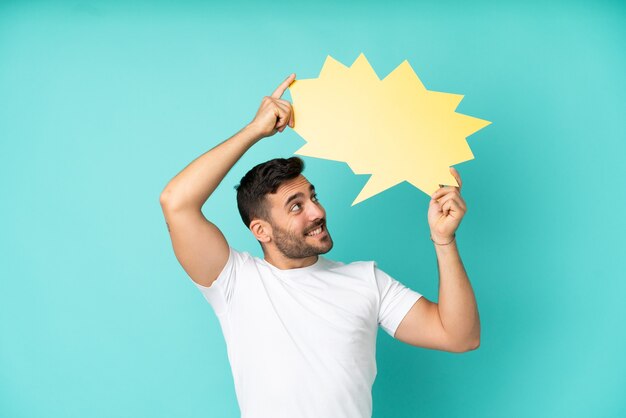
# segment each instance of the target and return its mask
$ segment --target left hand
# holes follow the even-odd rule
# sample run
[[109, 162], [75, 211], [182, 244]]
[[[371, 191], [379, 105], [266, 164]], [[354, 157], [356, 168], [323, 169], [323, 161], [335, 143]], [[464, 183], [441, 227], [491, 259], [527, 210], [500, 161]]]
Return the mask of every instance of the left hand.
[[428, 211], [428, 218], [432, 239], [438, 243], [446, 243], [452, 240], [455, 233], [463, 217], [467, 210], [465, 202], [460, 193], [462, 182], [458, 172], [455, 168], [450, 167], [451, 174], [455, 177], [460, 187], [452, 186], [442, 187], [431, 195], [431, 199]]

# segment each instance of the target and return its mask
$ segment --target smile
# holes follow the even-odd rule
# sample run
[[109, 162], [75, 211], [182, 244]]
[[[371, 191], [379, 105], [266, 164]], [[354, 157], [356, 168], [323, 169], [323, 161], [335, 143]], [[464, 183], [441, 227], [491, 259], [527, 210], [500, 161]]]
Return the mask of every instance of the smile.
[[323, 225], [305, 235], [310, 236], [316, 236], [320, 234], [325, 231], [324, 225]]

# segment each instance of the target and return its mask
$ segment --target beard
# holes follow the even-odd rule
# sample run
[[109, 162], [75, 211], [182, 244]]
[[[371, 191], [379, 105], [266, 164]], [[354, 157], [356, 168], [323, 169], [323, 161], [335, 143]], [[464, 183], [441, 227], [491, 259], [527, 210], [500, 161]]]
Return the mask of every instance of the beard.
[[323, 222], [309, 229], [309, 232], [322, 224], [326, 235], [318, 239], [314, 237], [309, 237], [304, 234], [300, 235], [283, 229], [275, 225], [271, 225], [273, 232], [275, 245], [282, 254], [289, 258], [293, 259], [304, 258], [321, 254], [325, 254], [331, 250], [333, 246], [333, 241], [326, 227], [326, 222]]

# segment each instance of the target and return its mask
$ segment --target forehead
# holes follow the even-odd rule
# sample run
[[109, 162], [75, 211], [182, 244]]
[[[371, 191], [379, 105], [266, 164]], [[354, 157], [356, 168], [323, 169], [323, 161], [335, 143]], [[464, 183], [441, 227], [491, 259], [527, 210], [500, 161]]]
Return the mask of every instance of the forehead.
[[303, 175], [299, 175], [299, 176], [293, 179], [285, 181], [280, 185], [275, 194], [269, 194], [267, 195], [273, 206], [283, 206], [289, 198], [296, 193], [301, 192], [307, 195], [310, 189], [311, 185], [309, 181]]

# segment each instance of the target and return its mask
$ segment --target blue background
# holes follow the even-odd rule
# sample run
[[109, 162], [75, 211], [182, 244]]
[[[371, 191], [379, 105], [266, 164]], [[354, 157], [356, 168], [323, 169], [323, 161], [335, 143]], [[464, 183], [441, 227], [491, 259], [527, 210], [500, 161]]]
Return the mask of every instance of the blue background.
[[[253, 2], [241, 3], [107, 2], [103, 1], [31, 2], [0, 2], [0, 171], [2, 232], [0, 238], [0, 417], [236, 417], [238, 410], [225, 345], [216, 316], [175, 259], [158, 199], [167, 182], [195, 158], [232, 135], [252, 119], [260, 103], [292, 71], [300, 78], [316, 78], [327, 54], [349, 66], [362, 51], [382, 79], [406, 58], [428, 89], [466, 95], [457, 111], [494, 122], [468, 139], [476, 159], [455, 166], [461, 174], [468, 211], [457, 233], [459, 248], [478, 301], [482, 327], [481, 347], [473, 352], [456, 354], [412, 347], [378, 332], [378, 375], [373, 389], [375, 417], [626, 417], [626, 362], [624, 237], [626, 205], [623, 161], [625, 149], [626, 7], [618, 2], [418, 3]], [[316, 186], [336, 245], [327, 257], [341, 261], [376, 260], [381, 268], [435, 302], [438, 298], [437, 266], [426, 217], [429, 196], [404, 183], [353, 207], [349, 206], [369, 177], [354, 175], [345, 163], [306, 158], [305, 174]], [[289, 157], [305, 142], [290, 129], [256, 144], [235, 166], [202, 210], [224, 233], [233, 247], [261, 256], [260, 248], [236, 212], [234, 186], [251, 166], [274, 157]]]

